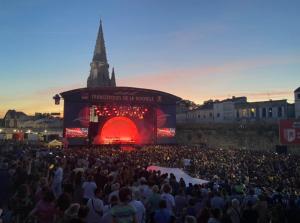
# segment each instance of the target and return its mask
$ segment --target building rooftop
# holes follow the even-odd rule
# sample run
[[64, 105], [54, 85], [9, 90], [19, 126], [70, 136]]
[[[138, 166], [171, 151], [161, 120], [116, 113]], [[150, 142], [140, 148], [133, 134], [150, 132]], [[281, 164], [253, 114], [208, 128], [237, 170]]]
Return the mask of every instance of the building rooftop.
[[19, 112], [15, 110], [8, 110], [5, 115], [4, 118], [4, 119], [8, 118], [8, 117], [13, 119], [17, 119], [21, 117], [28, 116], [23, 112]]
[[247, 97], [244, 96], [238, 97], [233, 96], [232, 98], [225, 99], [221, 101], [220, 102], [220, 103], [225, 102], [247, 102]]
[[300, 92], [300, 87], [299, 87], [293, 92], [297, 93], [295, 92]]

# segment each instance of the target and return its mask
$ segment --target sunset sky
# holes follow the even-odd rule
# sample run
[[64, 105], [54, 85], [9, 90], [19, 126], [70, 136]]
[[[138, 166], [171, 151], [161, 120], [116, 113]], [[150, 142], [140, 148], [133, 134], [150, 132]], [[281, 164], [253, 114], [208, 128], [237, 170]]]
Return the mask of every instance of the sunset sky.
[[300, 1], [282, 0], [241, 0], [237, 1], [223, 0], [55, 0], [0, 0], [0, 118], [9, 109], [16, 109], [31, 114], [35, 112], [62, 112], [62, 106], [55, 106], [52, 98], [55, 94], [63, 91], [86, 86], [86, 80], [88, 76], [100, 18], [102, 19], [108, 59], [111, 68], [115, 66], [117, 85], [157, 89], [200, 103], [209, 99], [222, 99], [234, 96], [247, 96], [249, 101], [257, 101], [273, 99], [286, 99], [293, 103], [293, 90], [300, 86]]

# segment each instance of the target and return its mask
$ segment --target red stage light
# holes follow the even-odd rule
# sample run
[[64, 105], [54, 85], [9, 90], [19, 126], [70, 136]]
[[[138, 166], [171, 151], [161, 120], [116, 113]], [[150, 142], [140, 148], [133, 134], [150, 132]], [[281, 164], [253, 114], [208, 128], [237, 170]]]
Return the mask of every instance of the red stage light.
[[113, 106], [99, 106], [95, 107], [96, 115], [101, 116], [112, 116], [110, 115], [117, 116], [124, 116], [141, 119], [141, 117], [144, 118], [144, 114], [149, 110], [147, 108], [140, 106], [120, 106], [116, 107], [115, 105]]
[[126, 117], [113, 117], [106, 122], [103, 127], [100, 134], [95, 139], [94, 143], [97, 144], [127, 144], [138, 143], [139, 137], [138, 129], [133, 121]]

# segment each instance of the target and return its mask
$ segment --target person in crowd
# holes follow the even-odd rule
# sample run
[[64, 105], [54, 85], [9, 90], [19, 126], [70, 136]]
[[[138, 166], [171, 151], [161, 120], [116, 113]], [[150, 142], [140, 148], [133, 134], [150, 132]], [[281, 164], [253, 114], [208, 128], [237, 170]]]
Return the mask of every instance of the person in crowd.
[[53, 223], [56, 216], [56, 210], [54, 200], [55, 202], [55, 197], [52, 191], [48, 190], [49, 191], [45, 191], [43, 196], [42, 200], [39, 201], [29, 215], [29, 216], [33, 216], [33, 215], [37, 216], [37, 222], [40, 223]]
[[93, 179], [93, 176], [91, 175], [89, 175], [87, 179], [87, 181], [83, 182], [82, 186], [83, 192], [83, 203], [86, 204], [88, 200], [89, 200], [95, 197], [95, 191], [97, 188], [97, 186]]
[[141, 201], [145, 204], [147, 199], [152, 195], [152, 192], [148, 184], [147, 185], [147, 181], [144, 176], [140, 180], [140, 186], [139, 184], [138, 188], [140, 192], [140, 197]]
[[83, 200], [83, 190], [82, 186], [83, 182], [83, 178], [82, 174], [83, 175], [82, 171], [77, 171], [79, 172], [74, 172], [71, 174], [75, 174], [74, 180], [72, 181], [74, 189], [73, 200], [76, 203], [81, 203]]
[[255, 207], [254, 207], [258, 214], [258, 223], [268, 223], [270, 220], [270, 212], [268, 206], [267, 198], [265, 194], [260, 194], [259, 196], [256, 204]]
[[112, 196], [110, 201], [109, 205], [108, 205], [104, 207], [105, 210], [100, 222], [103, 223], [112, 223], [113, 219], [111, 211], [111, 209], [119, 203], [119, 200], [117, 196]]
[[54, 175], [52, 181], [52, 190], [54, 194], [55, 197], [57, 198], [61, 195], [62, 191], [63, 172], [63, 167], [62, 169], [61, 163], [62, 162], [58, 161], [55, 168]]
[[208, 221], [208, 223], [221, 223], [221, 216], [222, 214], [220, 209], [219, 208], [215, 208], [211, 210], [211, 215]]
[[89, 208], [87, 206], [83, 205], [82, 205], [79, 210], [78, 213], [78, 219], [79, 219], [81, 223], [87, 223], [86, 219], [89, 212]]
[[141, 201], [141, 197], [140, 190], [139, 191], [137, 187], [137, 189], [132, 191], [132, 198], [128, 205], [130, 205], [136, 210], [137, 222], [140, 223], [145, 223], [146, 213], [145, 207]]
[[196, 217], [197, 213], [196, 215], [195, 203], [196, 205], [196, 200], [194, 198], [190, 198], [188, 202], [188, 204], [185, 210], [185, 215], [188, 216], [192, 216]]
[[112, 196], [117, 196], [118, 198], [119, 194], [120, 184], [118, 183], [113, 184], [111, 186], [111, 191], [113, 192], [110, 192], [108, 198], [108, 200], [109, 202]]
[[221, 210], [225, 207], [225, 203], [224, 199], [221, 195], [220, 192], [215, 191], [213, 194], [213, 196], [210, 202], [210, 204], [212, 208], [213, 209], [217, 209]]
[[249, 193], [245, 196], [243, 200], [243, 204], [244, 206], [247, 205], [248, 202], [252, 202], [250, 203], [254, 206], [258, 200], [257, 195], [255, 195], [255, 192], [253, 188], [250, 188]]
[[146, 200], [146, 204], [148, 216], [151, 214], [153, 214], [159, 207], [160, 198], [159, 189], [158, 185], [154, 185], [153, 187], [152, 185], [152, 193], [148, 199]]
[[169, 184], [164, 184], [162, 187], [163, 194], [162, 192], [161, 197], [161, 199], [165, 200], [167, 205], [167, 207], [173, 214], [174, 212], [175, 204], [175, 200], [173, 195], [171, 193], [172, 188], [171, 187]]
[[[39, 145], [26, 145], [21, 143], [9, 142], [0, 144], [0, 166], [5, 166], [5, 170], [9, 175], [5, 187], [1, 187], [1, 194], [12, 199], [0, 200], [0, 207], [4, 210], [1, 217], [3, 221], [20, 223], [27, 221], [30, 211], [38, 207], [38, 212], [33, 212], [37, 219], [42, 217], [45, 209], [50, 213], [54, 204], [56, 223], [85, 222], [89, 221], [89, 215], [94, 209], [90, 199], [101, 200], [103, 205], [96, 201], [95, 210], [103, 210], [97, 221], [102, 222], [154, 222], [155, 214], [157, 222], [169, 215], [178, 222], [193, 221], [192, 216], [197, 218], [197, 222], [201, 223], [214, 222], [237, 222], [282, 223], [297, 222], [300, 211], [300, 158], [296, 155], [279, 155], [269, 151], [252, 151], [233, 148], [226, 149], [210, 148], [198, 146], [176, 145], [156, 145], [144, 146], [139, 149], [128, 152], [106, 146], [85, 146], [62, 150], [49, 150]], [[187, 173], [193, 177], [207, 180], [209, 182], [199, 185], [189, 181], [185, 182], [176, 173], [168, 174], [158, 171], [148, 172], [147, 167], [151, 165], [174, 168], [182, 167], [182, 156], [190, 160], [190, 166], [186, 169]], [[49, 202], [44, 196], [49, 191], [55, 194], [54, 200]], [[127, 188], [123, 194], [119, 199], [122, 188]], [[5, 220], [6, 213], [11, 216], [10, 220]], [[164, 201], [165, 205], [159, 206], [160, 199]], [[98, 190], [102, 191], [102, 195], [98, 195]]]
[[66, 210], [70, 205], [72, 201], [73, 193], [73, 185], [71, 184], [67, 184], [63, 185], [63, 192], [58, 198], [56, 201], [57, 213], [58, 217], [61, 218], [63, 217], [64, 213]]
[[78, 217], [78, 212], [80, 208], [80, 204], [78, 203], [73, 203], [68, 207], [69, 208], [65, 210], [63, 220], [64, 223], [70, 223], [71, 221], [71, 220], [79, 218]]
[[197, 223], [197, 219], [193, 216], [191, 216], [187, 215], [184, 220], [184, 223]]
[[35, 196], [35, 200], [36, 202], [40, 201], [43, 197], [43, 195], [46, 189], [48, 189], [48, 185], [47, 178], [43, 177], [44, 178], [41, 178], [38, 185], [34, 196]]
[[13, 211], [17, 222], [23, 222], [27, 217], [33, 207], [34, 206], [33, 201], [30, 196], [30, 192], [27, 185], [26, 184], [22, 184], [17, 190], [17, 191], [11, 200], [12, 209]]
[[200, 213], [197, 218], [197, 223], [207, 223], [210, 217], [210, 212], [209, 208], [206, 207], [200, 211]]
[[243, 211], [242, 216], [242, 218], [241, 222], [244, 223], [257, 223], [258, 221], [258, 217], [259, 217], [257, 212], [254, 208], [252, 202], [249, 200], [246, 205], [246, 207]]
[[232, 199], [231, 203], [231, 207], [229, 207], [227, 211], [227, 215], [228, 215], [232, 223], [240, 223], [241, 219], [241, 216], [240, 203], [238, 199], [234, 198], [235, 199]]
[[155, 223], [173, 223], [175, 222], [175, 218], [172, 212], [167, 207], [167, 201], [162, 199], [159, 203], [159, 209], [155, 211], [152, 218], [152, 222]]
[[95, 192], [95, 197], [89, 199], [86, 206], [87, 206], [89, 210], [86, 220], [87, 223], [96, 223], [101, 222], [101, 220], [103, 215], [104, 207], [102, 199], [101, 201], [102, 192], [100, 188], [96, 188], [94, 194]]
[[182, 213], [183, 213], [184, 208], [187, 206], [188, 202], [188, 200], [186, 196], [185, 195], [184, 188], [180, 188], [177, 195], [175, 195], [175, 215], [178, 216]]
[[111, 210], [111, 212], [113, 219], [112, 223], [136, 223], [138, 222], [136, 213], [136, 209], [132, 207], [133, 206], [128, 203], [131, 201], [132, 197], [132, 192], [128, 187], [124, 187], [120, 189], [119, 194], [120, 203], [119, 204], [114, 206]]

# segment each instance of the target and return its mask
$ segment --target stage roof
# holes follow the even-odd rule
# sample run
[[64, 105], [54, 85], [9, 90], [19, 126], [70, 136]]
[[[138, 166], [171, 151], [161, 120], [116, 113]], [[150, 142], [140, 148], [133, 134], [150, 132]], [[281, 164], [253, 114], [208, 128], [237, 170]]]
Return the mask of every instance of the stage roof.
[[164, 92], [150, 89], [139, 88], [129, 87], [101, 87], [99, 88], [81, 88], [68, 91], [60, 93], [60, 94], [64, 100], [71, 101], [79, 101], [100, 102], [105, 102], [126, 103], [141, 103], [172, 104], [178, 101], [183, 100], [181, 98], [169, 93]]

